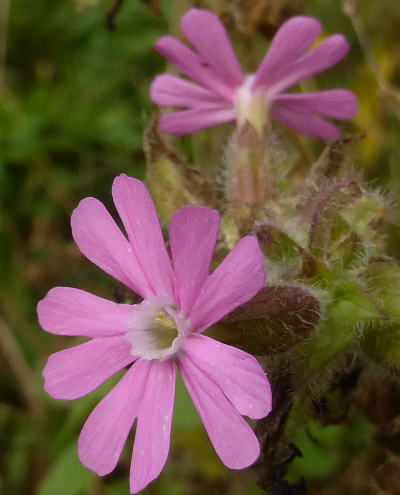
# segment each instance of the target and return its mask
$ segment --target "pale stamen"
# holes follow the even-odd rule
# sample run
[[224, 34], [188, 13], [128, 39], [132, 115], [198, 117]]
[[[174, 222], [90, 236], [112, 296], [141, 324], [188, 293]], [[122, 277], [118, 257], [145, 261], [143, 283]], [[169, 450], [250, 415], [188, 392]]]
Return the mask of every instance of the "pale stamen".
[[175, 307], [167, 303], [161, 297], [154, 297], [134, 306], [128, 321], [128, 328], [131, 329], [126, 335], [126, 339], [131, 343], [132, 347], [131, 354], [149, 360], [155, 359], [164, 360], [174, 355], [182, 348], [185, 338], [187, 332], [188, 322], [179, 318]]

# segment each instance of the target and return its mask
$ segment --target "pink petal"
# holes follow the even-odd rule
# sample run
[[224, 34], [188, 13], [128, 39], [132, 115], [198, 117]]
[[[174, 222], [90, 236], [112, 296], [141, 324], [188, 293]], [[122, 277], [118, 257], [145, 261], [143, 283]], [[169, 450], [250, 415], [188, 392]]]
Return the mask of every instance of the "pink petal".
[[216, 384], [198, 368], [194, 364], [187, 355], [182, 355], [179, 359], [178, 365], [181, 375], [196, 408], [201, 418], [213, 445], [222, 462], [230, 469], [243, 469], [254, 463], [258, 458], [260, 451], [258, 440], [250, 427], [231, 404]]
[[174, 265], [175, 281], [175, 293], [177, 302], [180, 309], [185, 315], [189, 314], [191, 308], [209, 274], [211, 262], [219, 232], [220, 216], [218, 212], [209, 208], [188, 206], [175, 213], [170, 224], [170, 242]]
[[270, 413], [272, 406], [272, 400], [271, 389], [267, 378], [261, 366], [253, 356], [236, 348], [218, 342], [202, 335], [192, 334], [186, 341], [184, 350], [196, 367], [205, 375], [217, 385], [241, 415], [246, 415], [253, 419], [262, 419]]
[[262, 255], [257, 240], [251, 236], [244, 237], [209, 277], [194, 304], [190, 316], [190, 320], [194, 329], [201, 331], [207, 328], [237, 307], [252, 299], [265, 284], [265, 275]]
[[110, 336], [127, 332], [127, 322], [128, 316], [132, 311], [132, 306], [127, 304], [118, 304], [96, 296], [79, 289], [64, 287], [56, 287], [48, 292], [45, 298], [39, 302], [37, 310], [40, 324], [45, 331], [55, 334], [62, 335], [93, 337]]
[[113, 181], [112, 193], [114, 202], [125, 228], [134, 252], [145, 274], [153, 294], [166, 296], [172, 300], [174, 296], [172, 283], [173, 275], [171, 263], [164, 242], [156, 210], [150, 195], [143, 183], [137, 179], [131, 178], [123, 173]]
[[254, 90], [263, 87], [267, 87], [276, 81], [291, 68], [295, 62], [314, 42], [320, 35], [322, 31], [322, 26], [315, 18], [298, 16], [290, 19], [282, 25], [276, 34], [265, 57], [256, 74], [252, 86]]
[[187, 110], [167, 115], [163, 115], [160, 119], [160, 127], [166, 134], [177, 135], [184, 135], [188, 134], [212, 127], [220, 125], [225, 123], [234, 121], [236, 117], [236, 113], [234, 107], [218, 107], [205, 108], [199, 108], [192, 110]]
[[153, 102], [159, 105], [164, 106], [188, 108], [192, 108], [214, 106], [224, 101], [218, 96], [209, 90], [180, 78], [172, 76], [168, 74], [164, 74], [156, 77], [151, 86], [150, 91], [150, 95]]
[[116, 386], [95, 408], [87, 420], [80, 434], [78, 445], [78, 451], [79, 457], [84, 466], [102, 476], [111, 472], [115, 467], [118, 461], [125, 443], [134, 421], [138, 414], [145, 390], [152, 361], [138, 360], [126, 373]]
[[339, 89], [335, 89], [320, 92], [304, 94], [282, 94], [274, 98], [273, 103], [273, 108], [284, 108], [289, 111], [304, 113], [310, 113], [339, 120], [350, 120], [357, 113], [358, 105], [357, 98], [351, 91]]
[[144, 298], [154, 295], [133, 253], [130, 245], [102, 203], [96, 199], [90, 197], [81, 201], [77, 208], [73, 211], [71, 219], [72, 232], [74, 239], [80, 250], [89, 260], [98, 266], [104, 271], [133, 290]]
[[84, 396], [91, 392], [120, 370], [134, 361], [135, 357], [131, 355], [131, 346], [122, 335], [109, 337], [97, 338], [81, 345], [64, 350], [50, 355], [43, 373], [45, 380], [45, 390], [52, 397], [59, 400], [72, 400]]
[[186, 46], [174, 38], [166, 36], [158, 40], [154, 46], [156, 50], [160, 53], [172, 64], [180, 71], [184, 74], [208, 88], [225, 100], [232, 102], [234, 98], [234, 89], [228, 85], [216, 74], [214, 70], [210, 67], [196, 54]]
[[144, 395], [138, 415], [138, 419], [132, 457], [130, 476], [130, 493], [136, 493], [142, 490], [152, 481], [158, 477], [164, 466], [169, 452], [171, 425], [175, 392], [175, 366], [173, 360], [163, 362], [151, 361], [151, 368]]
[[272, 117], [287, 126], [299, 133], [312, 137], [327, 140], [336, 140], [339, 136], [339, 131], [336, 126], [312, 114], [305, 111], [301, 112], [291, 107], [290, 102], [282, 102], [278, 105], [272, 107], [271, 113]]
[[268, 92], [271, 97], [286, 90], [307, 78], [322, 72], [335, 65], [347, 55], [350, 45], [342, 35], [332, 35], [297, 61], [289, 71], [285, 75], [268, 87]]
[[194, 47], [202, 59], [212, 68], [222, 81], [230, 87], [234, 89], [241, 85], [244, 81], [244, 76], [238, 61], [234, 53], [224, 26], [216, 15], [205, 10], [196, 9], [192, 9], [184, 15], [181, 22], [182, 29], [186, 37]]

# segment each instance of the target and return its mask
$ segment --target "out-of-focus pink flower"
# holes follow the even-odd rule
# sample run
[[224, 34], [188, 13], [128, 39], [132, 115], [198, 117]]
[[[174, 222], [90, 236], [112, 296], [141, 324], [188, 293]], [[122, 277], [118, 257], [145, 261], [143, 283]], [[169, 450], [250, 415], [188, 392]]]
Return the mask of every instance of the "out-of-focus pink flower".
[[273, 118], [302, 134], [328, 140], [337, 139], [339, 132], [336, 126], [320, 117], [349, 121], [357, 111], [357, 98], [349, 90], [337, 89], [306, 94], [287, 93], [288, 89], [302, 81], [335, 65], [347, 55], [350, 46], [344, 37], [338, 34], [331, 36], [311, 50], [307, 51], [322, 33], [322, 27], [319, 21], [310, 17], [292, 17], [277, 32], [263, 61], [255, 74], [248, 76], [244, 75], [230, 43], [225, 28], [216, 15], [204, 10], [192, 9], [183, 16], [181, 23], [186, 38], [196, 50], [197, 54], [173, 37], [163, 37], [155, 45], [155, 49], [181, 72], [200, 85], [166, 74], [156, 77], [151, 86], [151, 98], [157, 105], [186, 109], [177, 113], [161, 116], [160, 123], [162, 130], [167, 134], [183, 135], [228, 122], [249, 120], [256, 128], [262, 128], [269, 112]]
[[73, 400], [88, 394], [117, 372], [128, 366], [128, 370], [111, 392], [98, 404], [85, 423], [79, 439], [79, 456], [83, 464], [100, 475], [106, 475], [115, 468], [133, 423], [137, 419], [136, 434], [132, 457], [130, 480], [131, 493], [138, 493], [160, 474], [168, 456], [175, 390], [176, 365], [197, 409], [217, 453], [225, 465], [233, 469], [242, 469], [252, 464], [259, 455], [259, 442], [242, 415], [255, 419], [265, 417], [271, 411], [271, 393], [268, 381], [261, 367], [254, 357], [238, 349], [218, 342], [200, 334], [235, 308], [250, 300], [264, 285], [265, 279], [262, 256], [256, 238], [244, 237], [210, 276], [209, 272], [220, 224], [220, 216], [217, 211], [202, 207], [184, 207], [173, 216], [169, 229], [173, 266], [167, 252], [154, 205], [145, 186], [138, 180], [122, 175], [115, 179], [112, 190], [114, 202], [126, 230], [128, 240], [122, 233], [102, 203], [94, 198], [85, 198], [72, 214], [72, 232], [78, 247], [85, 256], [107, 273], [143, 297], [143, 302], [135, 305], [114, 303], [78, 289], [62, 287], [53, 288], [38, 305], [39, 321], [44, 330], [54, 334], [90, 337], [91, 341], [51, 355], [44, 371], [45, 389], [54, 399]]

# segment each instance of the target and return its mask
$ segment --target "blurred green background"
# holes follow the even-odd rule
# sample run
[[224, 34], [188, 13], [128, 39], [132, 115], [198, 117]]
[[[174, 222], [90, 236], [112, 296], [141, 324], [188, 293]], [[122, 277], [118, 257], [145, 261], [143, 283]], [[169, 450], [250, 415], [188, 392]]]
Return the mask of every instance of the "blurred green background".
[[[112, 212], [110, 189], [113, 177], [122, 172], [141, 178], [145, 176], [143, 134], [155, 109], [149, 98], [149, 85], [153, 77], [165, 69], [165, 61], [151, 49], [154, 41], [169, 31], [177, 33], [177, 15], [194, 3], [180, 0], [161, 2], [159, 14], [155, 12], [158, 2], [143, 3], [138, 0], [126, 0], [116, 18], [114, 31], [106, 28], [105, 15], [113, 3], [109, 0], [0, 0], [0, 447], [0, 494], [9, 495], [120, 495], [129, 493], [128, 475], [131, 440], [116, 471], [106, 478], [99, 478], [81, 466], [77, 457], [76, 446], [79, 431], [91, 409], [113, 384], [108, 383], [86, 398], [71, 403], [54, 401], [44, 394], [41, 372], [50, 353], [72, 345], [72, 340], [45, 334], [36, 321], [36, 303], [55, 285], [76, 286], [111, 299], [116, 284], [81, 255], [72, 240], [69, 224], [70, 214], [81, 198], [91, 195], [101, 199]], [[396, 0], [373, 0], [343, 4], [340, 0], [305, 0], [304, 13], [318, 17], [323, 22], [326, 35], [341, 31], [351, 42], [352, 50], [345, 62], [309, 83], [311, 88], [348, 87], [360, 98], [360, 110], [354, 122], [346, 129], [367, 134], [359, 146], [358, 164], [366, 177], [398, 199], [400, 192], [400, 74], [400, 3]], [[258, 495], [265, 492], [256, 487], [254, 471], [232, 472], [223, 466], [212, 449], [199, 419], [183, 387], [178, 385], [171, 453], [165, 471], [144, 493], [165, 495], [204, 494]], [[329, 454], [324, 453], [324, 443], [315, 450], [308, 437], [298, 439], [306, 456], [296, 469], [310, 480], [329, 477], [343, 468], [341, 450], [349, 433], [338, 429], [325, 432]], [[209, 131], [183, 139], [184, 148], [194, 163], [208, 162], [203, 149], [210, 149], [214, 159], [221, 151]], [[262, 58], [268, 40], [261, 34], [240, 33], [237, 43], [253, 43], [255, 56], [241, 61], [246, 68]], [[322, 144], [304, 138], [303, 142], [312, 158], [321, 150]], [[362, 434], [369, 426], [357, 424], [352, 444], [362, 445]], [[235, 2], [208, 2], [218, 10]]]

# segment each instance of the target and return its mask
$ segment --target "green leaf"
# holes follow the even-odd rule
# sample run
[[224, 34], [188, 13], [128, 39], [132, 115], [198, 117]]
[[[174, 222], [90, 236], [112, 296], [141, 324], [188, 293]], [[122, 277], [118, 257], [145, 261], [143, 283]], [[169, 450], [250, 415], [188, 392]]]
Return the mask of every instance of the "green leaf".
[[106, 495], [127, 495], [129, 492], [129, 482], [128, 478], [124, 478], [126, 479], [121, 479], [110, 483], [107, 487]]
[[363, 194], [352, 203], [342, 214], [343, 217], [360, 239], [364, 242], [372, 243], [377, 248], [382, 250], [385, 246], [385, 217], [387, 213], [387, 206], [385, 198], [378, 192], [373, 192], [363, 191]]
[[400, 267], [397, 262], [389, 258], [381, 258], [372, 258], [367, 267], [360, 269], [359, 275], [366, 285], [366, 290], [370, 298], [376, 301], [376, 305], [388, 316], [392, 318], [400, 318]]
[[301, 360], [297, 369], [296, 375], [300, 383], [307, 381], [311, 376], [315, 375], [328, 366], [332, 362], [344, 354], [344, 353], [358, 337], [359, 330], [357, 325], [339, 325], [337, 322], [327, 321], [301, 348], [300, 356]]
[[334, 287], [334, 300], [329, 306], [327, 310], [328, 316], [339, 324], [344, 325], [360, 322], [370, 321], [381, 318], [384, 316], [382, 312], [376, 306], [368, 295], [357, 285], [351, 281], [345, 281], [338, 284]]
[[185, 386], [179, 374], [178, 373], [176, 384], [175, 403], [173, 421], [173, 430], [183, 430], [202, 426], [201, 420], [187, 391]]
[[38, 488], [37, 495], [78, 495], [82, 494], [90, 487], [95, 476], [95, 474], [85, 468], [79, 461], [77, 450], [77, 442], [75, 441], [65, 449], [50, 467]]
[[368, 355], [378, 362], [397, 374], [400, 372], [400, 326], [398, 322], [387, 324], [387, 328], [377, 330], [376, 328], [372, 328], [365, 336], [362, 341], [363, 348]]

